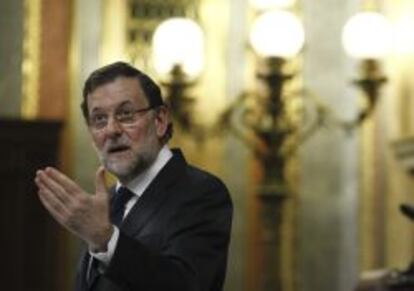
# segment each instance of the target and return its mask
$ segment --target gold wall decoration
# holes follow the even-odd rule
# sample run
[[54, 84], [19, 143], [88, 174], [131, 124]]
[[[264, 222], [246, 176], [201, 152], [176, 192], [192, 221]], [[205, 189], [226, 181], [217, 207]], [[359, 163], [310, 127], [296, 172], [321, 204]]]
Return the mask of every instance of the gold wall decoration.
[[127, 47], [126, 45], [127, 54], [132, 63], [146, 71], [152, 72], [149, 61], [151, 58], [151, 41], [153, 33], [157, 25], [162, 21], [171, 17], [189, 17], [194, 19], [198, 19], [198, 14], [199, 0], [129, 0], [128, 5], [127, 28]]
[[24, 0], [24, 13], [23, 36], [22, 76], [21, 117], [27, 119], [34, 119], [38, 113], [39, 89], [40, 55], [41, 23], [41, 0]]

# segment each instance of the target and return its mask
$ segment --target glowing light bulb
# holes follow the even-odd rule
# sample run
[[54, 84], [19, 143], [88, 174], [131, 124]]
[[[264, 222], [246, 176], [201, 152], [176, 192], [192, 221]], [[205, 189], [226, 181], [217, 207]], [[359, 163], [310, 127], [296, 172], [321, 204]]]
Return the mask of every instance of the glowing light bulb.
[[168, 75], [174, 66], [179, 65], [188, 77], [197, 77], [201, 72], [204, 65], [204, 37], [203, 32], [199, 25], [194, 21], [190, 19], [176, 17], [178, 18], [171, 18], [161, 23], [155, 30], [152, 42], [154, 68], [160, 76], [164, 76]]
[[391, 40], [392, 33], [391, 32], [391, 27], [387, 19], [381, 14], [374, 12], [361, 12], [350, 18], [344, 27], [342, 35], [342, 41], [345, 51], [352, 57], [363, 59], [376, 59], [384, 57], [390, 50], [392, 41]]
[[296, 55], [302, 48], [304, 41], [304, 32], [303, 27], [299, 19], [293, 14], [287, 11], [277, 10], [266, 12], [257, 18], [252, 27], [250, 37], [250, 41], [253, 48], [259, 55], [266, 57], [273, 57], [290, 58]]

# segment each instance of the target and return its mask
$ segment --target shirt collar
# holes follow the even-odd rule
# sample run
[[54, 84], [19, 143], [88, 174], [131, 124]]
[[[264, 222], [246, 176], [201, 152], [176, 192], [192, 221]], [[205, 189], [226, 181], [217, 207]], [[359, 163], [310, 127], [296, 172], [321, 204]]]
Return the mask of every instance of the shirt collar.
[[[158, 173], [165, 165], [170, 159], [173, 155], [172, 152], [167, 145], [164, 145], [158, 154], [155, 160], [150, 167], [136, 177], [124, 186], [125, 186], [135, 194], [140, 197], [144, 191], [156, 176]], [[122, 185], [117, 180], [116, 189], [117, 189]]]

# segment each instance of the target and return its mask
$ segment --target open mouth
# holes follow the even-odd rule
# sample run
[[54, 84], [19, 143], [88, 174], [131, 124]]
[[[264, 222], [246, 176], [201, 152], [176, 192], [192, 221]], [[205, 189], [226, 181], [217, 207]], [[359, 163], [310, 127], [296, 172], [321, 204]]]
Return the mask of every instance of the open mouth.
[[111, 147], [108, 151], [108, 153], [111, 154], [121, 153], [129, 150], [130, 148], [130, 147], [123, 145], [119, 145], [121, 146], [117, 146]]

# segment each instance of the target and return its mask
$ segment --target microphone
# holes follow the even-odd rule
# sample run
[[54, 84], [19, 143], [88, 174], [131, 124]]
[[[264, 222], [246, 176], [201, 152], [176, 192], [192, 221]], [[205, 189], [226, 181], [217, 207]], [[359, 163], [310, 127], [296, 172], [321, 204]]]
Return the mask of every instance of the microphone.
[[414, 221], [414, 205], [407, 204], [403, 203], [404, 204], [400, 204], [400, 210], [405, 216], [409, 218], [409, 219]]

